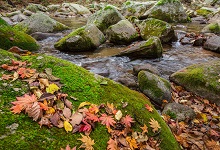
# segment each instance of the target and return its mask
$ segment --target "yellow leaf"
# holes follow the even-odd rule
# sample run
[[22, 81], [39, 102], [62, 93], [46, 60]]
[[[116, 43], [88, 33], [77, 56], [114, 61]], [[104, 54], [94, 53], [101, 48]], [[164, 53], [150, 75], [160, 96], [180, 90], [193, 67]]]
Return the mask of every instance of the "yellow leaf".
[[202, 118], [204, 123], [206, 123], [208, 120], [207, 115], [203, 113], [200, 113], [200, 115]]
[[55, 113], [55, 109], [51, 107], [50, 106], [46, 112], [46, 114], [54, 114]]
[[46, 89], [46, 92], [49, 93], [54, 94], [54, 92], [58, 91], [60, 88], [55, 84], [54, 83], [50, 84]]
[[64, 121], [64, 125], [63, 123], [64, 128], [66, 131], [67, 132], [71, 131], [69, 132], [71, 132], [73, 128], [72, 129], [72, 125], [67, 121]]
[[128, 136], [127, 138], [126, 136], [126, 141], [128, 142], [131, 149], [131, 150], [135, 150], [133, 149], [138, 148], [136, 141], [136, 140]]
[[151, 125], [149, 126], [153, 128], [153, 131], [154, 133], [160, 129], [158, 128], [161, 128], [158, 122], [153, 118], [151, 118], [149, 124]]
[[78, 109], [79, 109], [87, 105], [91, 105], [91, 103], [89, 102], [83, 102], [79, 105]]

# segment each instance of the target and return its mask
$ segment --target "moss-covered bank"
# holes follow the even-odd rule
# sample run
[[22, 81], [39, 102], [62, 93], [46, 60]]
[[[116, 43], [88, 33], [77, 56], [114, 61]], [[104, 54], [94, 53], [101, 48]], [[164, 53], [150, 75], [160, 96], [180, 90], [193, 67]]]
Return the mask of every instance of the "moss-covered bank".
[[[84, 101], [88, 101], [97, 104], [109, 102], [114, 104], [125, 113], [130, 115], [141, 124], [136, 123], [135, 128], [143, 125], [144, 123], [149, 126], [149, 119], [153, 117], [161, 124], [161, 132], [156, 136], [162, 140], [161, 149], [169, 150], [170, 149], [175, 150], [179, 149], [178, 143], [177, 143], [169, 129], [158, 113], [154, 109], [154, 113], [150, 113], [144, 108], [144, 104], [148, 104], [151, 105], [148, 99], [143, 95], [135, 91], [133, 91], [123, 86], [108, 79], [95, 76], [95, 75], [80, 67], [76, 66], [69, 62], [49, 56], [43, 56], [42, 60], [37, 56], [25, 56], [20, 59], [32, 62], [32, 68], [36, 68], [38, 71], [42, 71], [46, 68], [52, 68], [53, 74], [61, 79], [62, 84], [64, 84], [61, 91], [69, 94], [67, 95], [77, 97], [78, 101], [73, 102], [76, 109], [80, 103]], [[28, 116], [23, 114], [15, 115], [10, 112], [11, 102], [14, 101], [16, 96], [20, 96], [28, 90], [24, 82], [18, 81], [12, 82], [0, 80], [1, 89], [0, 90], [0, 136], [1, 140], [0, 141], [1, 149], [12, 149], [16, 150], [20, 149], [24, 150], [37, 149], [39, 150], [44, 149], [54, 150], [55, 149], [60, 149], [60, 147], [64, 147], [68, 144], [72, 147], [75, 145], [79, 146], [81, 143], [75, 139], [79, 138], [79, 134], [66, 133], [63, 129], [59, 129], [55, 127], [49, 129], [46, 127], [41, 128], [37, 123], [32, 121]], [[107, 143], [109, 136], [104, 126], [97, 126], [90, 136], [95, 140], [95, 150], [102, 150], [106, 149]], [[0, 50], [0, 64], [9, 62], [11, 58], [15, 59], [12, 54], [2, 50]], [[11, 133], [7, 127], [13, 124], [14, 123], [19, 125], [15, 133]], [[128, 106], [122, 109], [122, 102], [128, 102]], [[107, 81], [107, 85], [99, 85], [103, 80]], [[14, 87], [20, 88], [22, 89], [17, 92], [13, 90]], [[0, 76], [7, 72], [0, 69]], [[150, 128], [149, 127], [150, 134], [153, 135]]]

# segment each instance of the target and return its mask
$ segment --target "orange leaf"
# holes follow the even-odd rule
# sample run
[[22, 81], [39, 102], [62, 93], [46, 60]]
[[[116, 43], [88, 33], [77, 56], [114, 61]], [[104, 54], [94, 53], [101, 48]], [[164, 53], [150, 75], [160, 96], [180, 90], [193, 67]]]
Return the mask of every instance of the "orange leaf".
[[20, 68], [18, 69], [18, 73], [21, 77], [22, 78], [28, 78], [32, 76], [33, 76], [36, 71], [35, 69], [25, 68]]
[[126, 115], [126, 116], [122, 118], [122, 123], [126, 125], [124, 126], [131, 127], [131, 123], [135, 122], [132, 117], [129, 116], [131, 115]]
[[142, 130], [143, 135], [144, 133], [148, 133], [148, 128], [145, 123], [143, 127], [140, 127]]
[[131, 149], [131, 150], [135, 150], [133, 149], [138, 148], [136, 141], [136, 140], [128, 136], [127, 138], [126, 136], [126, 141], [128, 142]]
[[[65, 149], [65, 150], [76, 150], [76, 147], [74, 147], [71, 149], [71, 148], [68, 144]], [[61, 150], [64, 150], [62, 147]]]
[[95, 143], [94, 144], [94, 140], [92, 140], [89, 136], [85, 136], [81, 134], [82, 138], [81, 139], [77, 139], [83, 142], [83, 144], [79, 147], [81, 148], [85, 148], [87, 150], [94, 150], [94, 148], [92, 147]]
[[107, 150], [118, 150], [117, 146], [117, 142], [111, 138], [110, 139], [107, 143], [108, 143]]
[[3, 74], [1, 78], [4, 80], [8, 80], [13, 78], [12, 75], [9, 75]]
[[113, 116], [107, 116], [106, 114], [102, 114], [100, 118], [99, 118], [101, 122], [101, 124], [108, 126], [106, 127], [114, 126], [115, 122], [116, 123], [113, 118]]
[[145, 108], [150, 112], [154, 111], [153, 110], [153, 108], [147, 104], [145, 104]]

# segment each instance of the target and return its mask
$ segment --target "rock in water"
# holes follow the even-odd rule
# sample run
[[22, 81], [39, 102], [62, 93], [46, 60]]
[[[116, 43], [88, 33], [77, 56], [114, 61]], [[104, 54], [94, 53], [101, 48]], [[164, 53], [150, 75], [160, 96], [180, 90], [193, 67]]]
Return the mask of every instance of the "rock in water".
[[133, 45], [128, 46], [128, 48], [116, 55], [119, 56], [127, 56], [131, 58], [160, 58], [162, 56], [163, 50], [160, 40], [158, 37], [151, 37], [146, 41], [142, 41]]
[[160, 38], [161, 42], [164, 43], [171, 41], [175, 37], [174, 30], [170, 24], [166, 22], [160, 20], [158, 19], [151, 18], [144, 20], [139, 23], [137, 23], [137, 25], [140, 29], [141, 37], [145, 40], [149, 39], [152, 36], [158, 36], [156, 37]]
[[205, 43], [204, 44], [203, 48], [209, 50], [220, 53], [220, 36], [215, 35], [210, 37], [209, 37]]
[[27, 19], [19, 23], [14, 27], [18, 29], [19, 29], [31, 34], [31, 33], [38, 32], [42, 32], [46, 33], [51, 32], [62, 31], [68, 29], [69, 29], [66, 25], [62, 24], [51, 18], [47, 15], [41, 12], [37, 12], [39, 13], [34, 14]]
[[161, 105], [162, 105], [164, 99], [165, 100], [170, 101], [171, 99], [171, 86], [169, 82], [169, 81], [149, 72], [145, 71], [140, 71], [138, 75], [138, 81], [140, 90], [153, 101], [158, 104]]
[[98, 11], [92, 15], [88, 18], [87, 24], [95, 24], [99, 29], [100, 30], [103, 32], [105, 32], [105, 31], [108, 27], [117, 23], [121, 20], [124, 20], [125, 19], [122, 15], [115, 7], [111, 5], [107, 5], [107, 6]]
[[138, 34], [138, 33], [131, 23], [127, 20], [122, 20], [120, 21], [116, 24], [109, 27], [106, 32], [108, 38], [110, 42], [117, 44], [129, 44], [134, 41], [139, 37]]
[[201, 32], [206, 33], [213, 33], [217, 34], [220, 33], [220, 25], [217, 23], [212, 23], [208, 25], [203, 28]]
[[220, 61], [210, 61], [212, 62], [198, 64], [192, 65], [185, 68], [175, 73], [170, 76], [170, 80], [182, 86], [187, 90], [192, 92], [211, 101], [213, 103], [215, 103], [220, 106], [220, 85], [219, 81], [220, 77], [219, 78], [220, 70]]
[[90, 24], [83, 27], [77, 29], [72, 32], [71, 33], [60, 40], [54, 45], [55, 47], [56, 48], [62, 51], [73, 51], [77, 52], [82, 51], [93, 51], [100, 45], [105, 42], [105, 37], [103, 33], [93, 24]]
[[150, 18], [148, 17], [159, 19], [168, 22], [187, 22], [189, 20], [185, 10], [184, 9], [180, 1], [178, 0], [159, 0], [154, 6], [145, 12], [142, 18]]

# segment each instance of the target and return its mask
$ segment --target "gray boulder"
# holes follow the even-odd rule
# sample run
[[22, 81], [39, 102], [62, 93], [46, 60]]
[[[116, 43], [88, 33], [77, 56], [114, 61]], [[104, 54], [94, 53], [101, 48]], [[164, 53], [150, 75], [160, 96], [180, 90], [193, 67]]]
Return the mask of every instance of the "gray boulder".
[[141, 37], [145, 40], [149, 39], [152, 36], [156, 36], [160, 39], [162, 43], [165, 43], [170, 41], [175, 37], [174, 30], [170, 24], [166, 22], [160, 20], [158, 19], [150, 18], [142, 21], [138, 21], [141, 23], [137, 23], [137, 25], [139, 28], [140, 29]]
[[121, 11], [124, 16], [129, 17], [131, 16], [140, 17], [150, 8], [155, 4], [156, 4], [157, 1], [147, 1], [143, 2], [133, 1], [126, 1], [123, 5], [122, 7], [122, 11]]
[[170, 80], [184, 87], [185, 89], [194, 93], [209, 100], [211, 101], [209, 102], [215, 103], [220, 106], [220, 85], [218, 79], [219, 81], [220, 67], [220, 61], [211, 61], [207, 63], [205, 63], [197, 64], [189, 66], [175, 73], [170, 76]]
[[32, 12], [36, 12], [35, 13], [38, 11], [46, 12], [47, 11], [47, 7], [43, 6], [44, 5], [30, 3], [29, 4], [26, 8], [28, 10]]
[[171, 99], [171, 86], [169, 82], [169, 81], [149, 72], [145, 71], [140, 71], [138, 75], [138, 81], [140, 90], [153, 101], [158, 104], [161, 105], [162, 105], [164, 99], [165, 100], [170, 101]]
[[117, 23], [121, 20], [125, 20], [125, 19], [122, 15], [115, 7], [111, 5], [107, 5], [107, 6], [98, 11], [92, 15], [88, 18], [87, 24], [95, 24], [99, 29], [100, 30], [103, 32], [105, 32], [105, 31], [108, 27]]
[[107, 37], [110, 42], [117, 44], [129, 44], [134, 41], [139, 37], [138, 33], [131, 23], [127, 20], [122, 20], [120, 21], [116, 24], [109, 27], [106, 31]]
[[137, 76], [139, 72], [143, 70], [146, 71], [150, 72], [159, 76], [160, 76], [160, 72], [156, 69], [158, 68], [156, 68], [150, 64], [143, 64], [141, 65], [137, 65], [133, 67], [133, 74]]
[[173, 102], [174, 103], [168, 103], [164, 108], [162, 112], [162, 114], [166, 114], [170, 116], [173, 119], [177, 119], [179, 121], [183, 121], [187, 119], [192, 120], [194, 119], [196, 115], [193, 109], [187, 106]]
[[15, 27], [28, 33], [41, 32], [49, 33], [50, 32], [62, 31], [70, 28], [67, 27], [67, 26], [51, 18], [47, 15], [41, 12], [37, 12], [39, 13], [34, 14], [27, 19], [17, 24]]
[[188, 21], [188, 17], [185, 10], [184, 9], [180, 1], [178, 0], [159, 0], [155, 5], [144, 13], [142, 18], [150, 18], [148, 17], [159, 19], [168, 22], [186, 22]]
[[104, 35], [95, 25], [91, 24], [77, 29], [72, 32], [71, 33], [60, 40], [54, 45], [55, 47], [56, 48], [62, 51], [76, 51], [74, 52], [81, 51], [91, 51], [95, 50], [98, 46], [105, 42], [105, 37]]
[[63, 8], [69, 9], [70, 12], [74, 12], [75, 14], [86, 15], [91, 15], [91, 13], [89, 9], [81, 5], [73, 3], [63, 3], [62, 5], [62, 9]]
[[215, 36], [210, 36], [212, 37], [207, 38], [207, 40], [204, 44], [203, 48], [209, 50], [214, 51], [220, 53], [220, 36], [214, 35]]
[[162, 56], [163, 50], [160, 40], [158, 37], [151, 37], [146, 41], [142, 41], [137, 43], [133, 45], [128, 46], [128, 48], [120, 52], [117, 56], [127, 56], [131, 58], [160, 58]]

